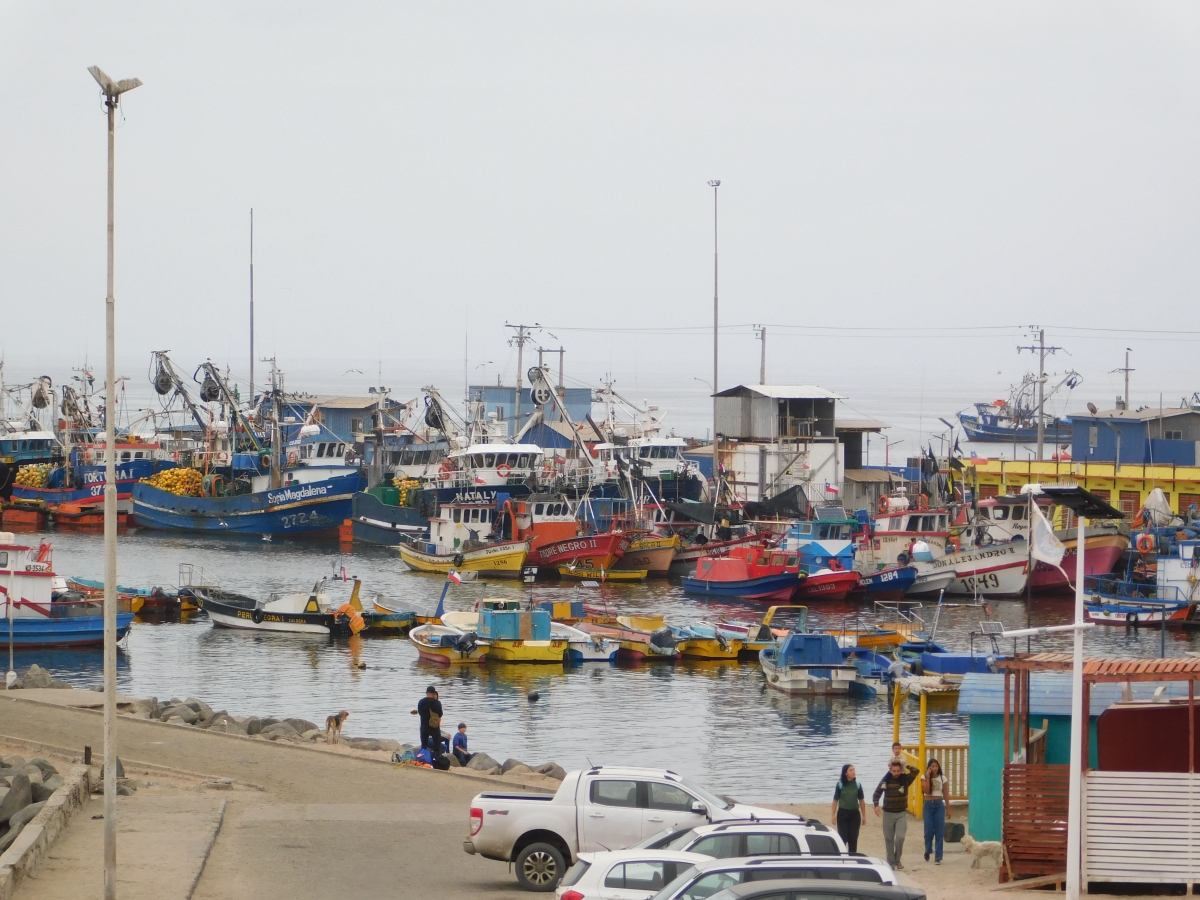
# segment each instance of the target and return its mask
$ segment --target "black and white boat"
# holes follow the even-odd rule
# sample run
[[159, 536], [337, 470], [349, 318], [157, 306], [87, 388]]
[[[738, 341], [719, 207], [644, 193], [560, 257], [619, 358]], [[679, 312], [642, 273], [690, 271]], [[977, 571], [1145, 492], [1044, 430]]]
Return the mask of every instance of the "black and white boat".
[[275, 593], [262, 600], [212, 586], [182, 588], [180, 593], [189, 592], [216, 626], [251, 630], [348, 636], [362, 630], [366, 625], [357, 601], [358, 583], [350, 601], [335, 607], [331, 606], [322, 580], [316, 583], [311, 591], [281, 594]]

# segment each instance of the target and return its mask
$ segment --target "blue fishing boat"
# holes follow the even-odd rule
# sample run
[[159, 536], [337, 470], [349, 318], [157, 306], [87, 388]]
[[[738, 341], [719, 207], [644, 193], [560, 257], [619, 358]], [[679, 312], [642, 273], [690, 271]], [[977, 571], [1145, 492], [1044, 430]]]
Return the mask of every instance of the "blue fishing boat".
[[[12, 644], [22, 647], [72, 647], [102, 644], [104, 637], [103, 601], [86, 599], [78, 593], [55, 589], [56, 576], [53, 571], [50, 545], [45, 543], [36, 548], [16, 544], [14, 535], [0, 532], [0, 597], [4, 599], [3, 610], [4, 620], [0, 620], [0, 644], [11, 634]], [[117, 609], [117, 638], [126, 636], [133, 619], [133, 613]]]
[[857, 664], [847, 660], [835, 636], [830, 634], [791, 631], [773, 645], [761, 650], [759, 655], [760, 663], [768, 686], [788, 694], [813, 694], [852, 693], [864, 696], [874, 696], [875, 686], [863, 682]]
[[898, 600], [914, 585], [917, 575], [917, 569], [911, 566], [885, 568], [870, 574], [860, 573], [858, 585], [852, 593], [853, 595], [864, 594], [866, 599], [875, 600]]
[[[997, 400], [992, 403], [975, 403], [975, 416], [960, 412], [958, 418], [969, 440], [992, 442], [1036, 442], [1038, 438], [1038, 378], [1028, 373], [1019, 384], [1013, 387], [1007, 400]], [[1043, 414], [1043, 439], [1050, 444], [1066, 444], [1072, 441], [1073, 427], [1069, 418]], [[1058, 390], [1065, 386], [1070, 391], [1082, 380], [1078, 373], [1070, 370], [1060, 382], [1045, 391], [1044, 401], [1048, 402]]]
[[800, 570], [797, 555], [783, 551], [773, 551], [757, 546], [731, 548], [727, 556], [705, 556], [698, 560], [694, 575], [682, 578], [682, 585], [686, 593], [717, 599], [739, 599], [768, 600], [788, 603], [807, 577]]
[[433, 501], [424, 499], [421, 488], [402, 488], [393, 483], [389, 474], [384, 482], [353, 496], [351, 517], [353, 541], [384, 546], [397, 546], [409, 539], [427, 533], [429, 529], [428, 514]]
[[[85, 445], [71, 447], [70, 465], [58, 465], [48, 471], [41, 486], [13, 484], [12, 495], [15, 500], [41, 502], [52, 508], [62, 504], [92, 505], [102, 503], [106, 476], [105, 446], [101, 445]], [[175, 467], [175, 461], [163, 458], [158, 443], [119, 441], [116, 445], [116, 474], [119, 509], [127, 512], [133, 487], [137, 482], [150, 477], [156, 472]]]

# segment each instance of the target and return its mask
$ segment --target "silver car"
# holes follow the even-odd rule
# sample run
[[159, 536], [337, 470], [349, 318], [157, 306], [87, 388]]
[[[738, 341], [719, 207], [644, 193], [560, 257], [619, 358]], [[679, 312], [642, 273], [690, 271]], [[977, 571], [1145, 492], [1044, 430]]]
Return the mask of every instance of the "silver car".
[[734, 859], [715, 859], [710, 862], [697, 864], [679, 874], [673, 882], [654, 895], [653, 900], [707, 900], [720, 891], [744, 883], [777, 879], [815, 879], [873, 884], [897, 884], [896, 875], [888, 865], [880, 860], [861, 856], [769, 856]]
[[805, 855], [837, 856], [847, 853], [847, 846], [838, 834], [816, 820], [797, 820], [792, 818], [725, 821], [672, 831], [664, 831], [645, 840], [636, 846], [648, 849], [681, 850], [704, 854], [719, 859], [756, 856]]

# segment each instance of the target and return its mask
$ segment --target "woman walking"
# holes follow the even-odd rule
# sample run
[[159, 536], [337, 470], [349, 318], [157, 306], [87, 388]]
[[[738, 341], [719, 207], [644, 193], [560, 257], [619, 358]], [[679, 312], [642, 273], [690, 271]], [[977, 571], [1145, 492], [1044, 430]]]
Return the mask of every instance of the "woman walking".
[[843, 766], [840, 779], [836, 787], [830, 816], [835, 820], [838, 834], [846, 844], [850, 853], [856, 853], [860, 828], [866, 817], [865, 794], [856, 779], [856, 772], [853, 765], [848, 764]]
[[924, 831], [924, 841], [925, 847], [924, 858], [927, 862], [936, 845], [935, 864], [942, 864], [945, 822], [950, 816], [948, 801], [948, 786], [938, 760], [931, 759], [922, 780]]

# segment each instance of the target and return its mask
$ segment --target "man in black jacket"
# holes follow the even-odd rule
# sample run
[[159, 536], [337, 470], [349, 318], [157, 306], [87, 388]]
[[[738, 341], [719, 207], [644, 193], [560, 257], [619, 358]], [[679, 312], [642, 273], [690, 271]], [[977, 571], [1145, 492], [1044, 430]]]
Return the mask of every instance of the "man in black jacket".
[[417, 710], [420, 722], [420, 730], [421, 744], [423, 748], [429, 749], [434, 759], [442, 754], [442, 739], [440, 725], [443, 709], [438, 698], [438, 692], [434, 686], [430, 685], [426, 691], [426, 696], [417, 703]]
[[903, 870], [901, 859], [907, 826], [908, 789], [920, 774], [916, 767], [909, 765], [905, 773], [903, 763], [898, 759], [893, 759], [889, 765], [889, 770], [873, 793], [873, 804], [876, 816], [880, 816], [880, 799], [883, 798], [882, 826], [888, 864], [895, 869]]

